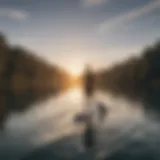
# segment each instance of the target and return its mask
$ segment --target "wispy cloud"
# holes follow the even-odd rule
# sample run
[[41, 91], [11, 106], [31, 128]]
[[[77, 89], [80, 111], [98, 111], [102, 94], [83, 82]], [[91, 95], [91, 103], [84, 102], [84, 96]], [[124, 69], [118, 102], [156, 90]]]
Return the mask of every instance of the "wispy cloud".
[[123, 14], [115, 18], [108, 21], [105, 21], [99, 25], [98, 30], [98, 32], [106, 32], [111, 31], [111, 30], [116, 28], [120, 25], [124, 24], [125, 23], [133, 20], [149, 13], [156, 9], [160, 8], [160, 0], [155, 0], [141, 7], [136, 8], [129, 12]]
[[82, 3], [84, 7], [90, 7], [100, 5], [106, 2], [108, 0], [82, 0]]
[[27, 12], [23, 10], [16, 9], [4, 8], [0, 8], [0, 17], [6, 17], [10, 19], [15, 20], [21, 21], [26, 20], [29, 16], [28, 12]]

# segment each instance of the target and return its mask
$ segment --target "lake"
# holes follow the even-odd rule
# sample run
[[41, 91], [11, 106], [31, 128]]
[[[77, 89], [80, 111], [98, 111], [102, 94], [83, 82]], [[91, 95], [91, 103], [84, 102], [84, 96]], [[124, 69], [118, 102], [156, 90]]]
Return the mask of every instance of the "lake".
[[[0, 159], [9, 160], [17, 160], [32, 156], [31, 157], [39, 154], [43, 157], [42, 153], [44, 153], [48, 156], [47, 159], [55, 157], [66, 158], [76, 158], [77, 155], [83, 159], [87, 158], [86, 154], [93, 154], [93, 151], [85, 152], [82, 143], [82, 137], [84, 128], [83, 124], [76, 124], [73, 120], [76, 114], [82, 112], [85, 108], [85, 99], [82, 90], [79, 88], [73, 88], [61, 94], [52, 97], [47, 100], [37, 104], [34, 104], [31, 108], [24, 112], [10, 115], [7, 121], [5, 129], [0, 137], [1, 142], [0, 145]], [[107, 107], [109, 112], [103, 123], [97, 123], [97, 130], [96, 134], [97, 138], [96, 150], [94, 153], [100, 156], [110, 157], [119, 150], [127, 147], [135, 142], [143, 142], [145, 146], [149, 146], [150, 151], [155, 151], [157, 148], [159, 137], [160, 126], [157, 120], [151, 119], [144, 113], [142, 105], [139, 103], [112, 96], [108, 94], [97, 91], [94, 96], [94, 102], [103, 102]], [[134, 150], [132, 153], [139, 152]], [[157, 157], [158, 151], [156, 155]]]

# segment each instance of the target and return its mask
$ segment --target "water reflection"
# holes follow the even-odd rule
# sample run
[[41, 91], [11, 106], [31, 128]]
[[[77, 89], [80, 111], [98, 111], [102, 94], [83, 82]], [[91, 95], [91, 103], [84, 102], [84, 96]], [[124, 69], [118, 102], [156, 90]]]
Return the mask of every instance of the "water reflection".
[[[73, 122], [73, 118], [77, 113], [82, 111], [84, 106], [84, 98], [82, 90], [78, 88], [68, 90], [68, 91], [56, 97], [54, 96], [47, 100], [43, 102], [33, 105], [30, 109], [25, 112], [21, 113], [15, 113], [10, 116], [7, 122], [5, 133], [0, 137], [1, 141], [0, 148], [0, 157], [4, 156], [3, 159], [7, 159], [17, 160], [21, 157], [25, 157], [30, 152], [32, 152], [38, 148], [45, 148], [45, 153], [51, 152], [56, 156], [63, 155], [69, 158], [79, 155], [79, 157], [86, 156], [81, 152], [82, 146], [81, 137], [83, 130], [83, 126], [77, 125]], [[98, 124], [97, 137], [98, 135], [97, 152], [102, 152], [109, 156], [121, 148], [123, 148], [134, 141], [139, 139], [142, 140], [146, 139], [150, 135], [155, 138], [155, 135], [159, 132], [160, 128], [159, 124], [147, 118], [144, 114], [143, 109], [140, 104], [131, 102], [123, 99], [113, 97], [108, 94], [96, 91], [98, 92], [95, 95], [95, 101], [100, 101], [110, 106], [109, 110], [109, 114], [106, 118], [104, 124]]]

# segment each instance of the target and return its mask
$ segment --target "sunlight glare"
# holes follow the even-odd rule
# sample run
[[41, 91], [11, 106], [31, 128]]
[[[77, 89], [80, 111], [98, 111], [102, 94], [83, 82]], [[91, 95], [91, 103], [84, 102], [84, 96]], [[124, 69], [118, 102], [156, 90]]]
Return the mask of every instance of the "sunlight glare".
[[68, 72], [72, 74], [74, 76], [80, 76], [83, 72], [83, 67], [82, 66], [78, 64], [73, 64], [73, 63], [67, 66], [67, 68]]

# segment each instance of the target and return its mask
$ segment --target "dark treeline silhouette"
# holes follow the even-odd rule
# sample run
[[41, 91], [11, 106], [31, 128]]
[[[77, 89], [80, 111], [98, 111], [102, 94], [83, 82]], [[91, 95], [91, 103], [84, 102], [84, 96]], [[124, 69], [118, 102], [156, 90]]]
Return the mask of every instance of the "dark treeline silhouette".
[[114, 66], [109, 68], [108, 70], [102, 71], [97, 74], [98, 79], [97, 82], [98, 87], [99, 87], [108, 91], [114, 94], [115, 95], [120, 95], [135, 100], [139, 100], [145, 104], [148, 108], [151, 106], [155, 109], [160, 109], [160, 98], [159, 100], [160, 94], [160, 41], [155, 44], [144, 49], [140, 56], [134, 57], [131, 58]]
[[10, 112], [17, 111], [22, 111], [33, 103], [46, 98], [51, 94], [55, 94], [63, 90], [68, 87], [67, 83], [69, 82], [69, 76], [64, 70], [59, 68], [55, 66], [50, 65], [37, 56], [35, 56], [24, 48], [17, 46], [10, 46], [6, 39], [7, 38], [0, 33], [0, 123], [3, 124], [3, 123]]

